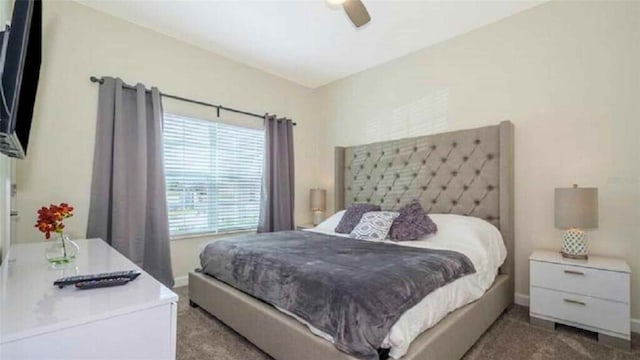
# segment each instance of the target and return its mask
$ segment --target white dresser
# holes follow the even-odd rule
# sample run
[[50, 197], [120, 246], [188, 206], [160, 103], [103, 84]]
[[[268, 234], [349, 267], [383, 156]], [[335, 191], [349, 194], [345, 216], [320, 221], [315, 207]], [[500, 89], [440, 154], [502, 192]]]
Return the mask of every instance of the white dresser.
[[624, 260], [613, 258], [590, 256], [588, 260], [575, 260], [563, 258], [559, 252], [547, 251], [535, 251], [530, 257], [530, 319], [533, 324], [553, 328], [556, 322], [597, 332], [599, 342], [618, 347], [628, 349], [630, 345], [630, 268]]
[[11, 247], [8, 260], [0, 269], [0, 359], [174, 359], [176, 344], [176, 321], [178, 296], [144, 271], [136, 280], [122, 286], [89, 290], [78, 290], [71, 286], [60, 289], [51, 285], [55, 279], [67, 276], [136, 269], [140, 269], [100, 239], [77, 240], [80, 250], [79, 257], [73, 265], [64, 270], [51, 270], [44, 258], [44, 252], [49, 243], [18, 244]]

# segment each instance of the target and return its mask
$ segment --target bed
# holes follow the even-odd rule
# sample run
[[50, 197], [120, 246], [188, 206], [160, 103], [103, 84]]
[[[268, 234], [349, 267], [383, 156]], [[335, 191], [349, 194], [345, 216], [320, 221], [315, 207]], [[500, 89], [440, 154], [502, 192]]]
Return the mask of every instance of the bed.
[[[413, 340], [402, 359], [459, 359], [513, 301], [514, 289], [513, 265], [514, 249], [513, 226], [513, 125], [506, 121], [497, 125], [433, 135], [335, 149], [335, 207], [340, 209], [357, 202], [379, 203], [383, 208], [393, 210], [413, 199], [418, 199], [428, 213], [455, 214], [480, 218], [494, 225], [501, 233], [506, 253], [506, 257], [493, 283], [480, 298], [452, 312]], [[204, 309], [234, 329], [268, 354], [277, 359], [355, 359], [349, 355], [336, 349], [332, 343], [310, 331], [306, 325], [272, 306], [207, 275], [195, 271], [189, 274], [189, 293], [191, 303]]]

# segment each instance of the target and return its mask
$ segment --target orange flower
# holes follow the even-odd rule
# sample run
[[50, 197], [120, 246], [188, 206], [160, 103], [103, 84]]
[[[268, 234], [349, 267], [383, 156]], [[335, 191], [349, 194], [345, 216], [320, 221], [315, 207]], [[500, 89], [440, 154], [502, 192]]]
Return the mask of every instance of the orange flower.
[[35, 226], [40, 232], [44, 233], [46, 239], [50, 239], [51, 232], [62, 233], [65, 226], [62, 222], [65, 219], [73, 216], [73, 207], [66, 203], [62, 203], [58, 205], [51, 204], [49, 207], [41, 207], [37, 212], [38, 217]]

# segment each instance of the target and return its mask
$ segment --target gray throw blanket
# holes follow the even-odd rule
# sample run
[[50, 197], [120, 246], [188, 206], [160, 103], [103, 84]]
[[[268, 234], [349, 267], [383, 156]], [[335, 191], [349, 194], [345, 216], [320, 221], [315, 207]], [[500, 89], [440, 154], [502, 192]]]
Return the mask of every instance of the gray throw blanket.
[[473, 265], [465, 255], [452, 251], [415, 248], [386, 243], [357, 240], [304, 231], [287, 231], [282, 232], [247, 235], [213, 241], [207, 245], [200, 256], [203, 272], [248, 294], [293, 313], [333, 337], [335, 346], [342, 351], [362, 359], [378, 359], [377, 350], [393, 325], [403, 313], [415, 305], [434, 290], [463, 276], [475, 272]]

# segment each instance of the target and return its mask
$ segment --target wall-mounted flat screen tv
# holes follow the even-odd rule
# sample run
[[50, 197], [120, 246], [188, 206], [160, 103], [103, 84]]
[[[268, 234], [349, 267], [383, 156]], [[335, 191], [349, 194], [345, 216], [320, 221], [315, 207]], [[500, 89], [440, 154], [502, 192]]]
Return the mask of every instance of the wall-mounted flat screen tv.
[[15, 158], [24, 158], [26, 154], [28, 143], [41, 66], [42, 24], [42, 4], [40, 0], [15, 0], [11, 22], [1, 34], [2, 48], [0, 55], [0, 69], [1, 73], [0, 90], [0, 152]]

